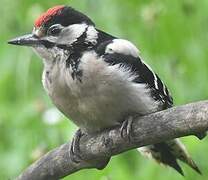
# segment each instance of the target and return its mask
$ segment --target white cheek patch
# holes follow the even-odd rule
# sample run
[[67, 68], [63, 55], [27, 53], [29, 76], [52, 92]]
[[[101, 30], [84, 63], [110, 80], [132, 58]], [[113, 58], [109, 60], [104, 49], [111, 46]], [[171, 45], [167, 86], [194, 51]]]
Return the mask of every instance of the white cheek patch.
[[117, 53], [126, 55], [130, 55], [134, 57], [138, 57], [139, 55], [139, 51], [134, 44], [133, 44], [129, 41], [122, 39], [114, 39], [112, 43], [111, 43], [106, 47], [106, 51], [104, 52], [112, 54], [113, 53]]
[[71, 44], [76, 41], [77, 41], [78, 38], [85, 32], [87, 27], [89, 27], [85, 24], [74, 24], [64, 29], [60, 36], [60, 37], [57, 41], [58, 44]]

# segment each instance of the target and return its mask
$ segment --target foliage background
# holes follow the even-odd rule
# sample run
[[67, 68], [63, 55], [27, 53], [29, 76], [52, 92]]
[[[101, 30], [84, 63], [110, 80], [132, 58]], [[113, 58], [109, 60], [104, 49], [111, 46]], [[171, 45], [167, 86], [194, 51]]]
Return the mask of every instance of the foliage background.
[[[76, 127], [64, 117], [57, 113], [49, 99], [46, 95], [41, 84], [41, 78], [42, 64], [40, 60], [30, 49], [10, 46], [6, 43], [8, 39], [31, 31], [32, 27], [32, 23], [39, 14], [48, 8], [57, 4], [67, 4], [76, 8], [89, 15], [96, 23], [99, 28], [115, 35], [132, 41], [138, 46], [142, 53], [143, 57], [161, 77], [171, 90], [176, 105], [183, 104], [208, 98], [208, 85], [207, 81], [208, 73], [207, 69], [208, 65], [208, 54], [207, 50], [208, 34], [208, 18], [207, 14], [208, 4], [208, 0], [176, 0], [172, 1], [168, 0], [73, 0], [46, 0], [42, 1], [30, 0], [1, 0], [0, 13], [1, 11], [0, 40], [0, 179], [12, 179], [16, 176], [26, 167], [40, 156], [49, 150], [71, 139]], [[155, 179], [162, 180], [168, 179], [175, 180], [185, 180], [172, 169], [159, 166], [154, 162], [142, 157], [134, 150], [114, 157], [104, 171], [90, 170], [84, 170], [64, 179], [71, 179], [76, 180], [81, 179], [114, 180], [138, 179], [145, 180]], [[198, 141], [195, 137], [188, 137], [182, 139], [193, 157], [203, 172], [203, 176], [199, 176], [184, 164], [182, 165], [186, 175], [185, 179], [192, 180], [208, 179], [208, 138], [202, 141]]]

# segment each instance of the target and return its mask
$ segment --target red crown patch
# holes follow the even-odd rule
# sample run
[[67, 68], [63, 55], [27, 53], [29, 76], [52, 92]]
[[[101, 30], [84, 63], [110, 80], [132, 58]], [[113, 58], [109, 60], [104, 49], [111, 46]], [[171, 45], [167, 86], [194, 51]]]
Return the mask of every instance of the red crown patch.
[[44, 23], [45, 23], [49, 20], [50, 20], [52, 16], [56, 15], [61, 10], [66, 6], [63, 5], [60, 5], [53, 7], [49, 9], [39, 17], [37, 18], [34, 25], [36, 26], [34, 27], [39, 27]]

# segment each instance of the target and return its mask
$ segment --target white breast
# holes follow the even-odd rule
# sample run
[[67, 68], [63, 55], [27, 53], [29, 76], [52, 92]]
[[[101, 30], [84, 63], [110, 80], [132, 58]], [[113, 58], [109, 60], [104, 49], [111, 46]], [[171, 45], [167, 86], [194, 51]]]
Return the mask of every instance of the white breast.
[[150, 93], [145, 84], [140, 84], [131, 82], [136, 77], [123, 67], [119, 67], [119, 65], [110, 66], [102, 59], [97, 57], [97, 55], [93, 52], [86, 52], [81, 59], [80, 66], [83, 72], [82, 81], [72, 79], [70, 73], [70, 69], [62, 69], [60, 72], [60, 68], [58, 65], [52, 73], [52, 83], [49, 89], [49, 93], [54, 103], [60, 110], [83, 130], [91, 133], [115, 125], [124, 120], [125, 116], [135, 113], [142, 114], [146, 114], [157, 110], [158, 104], [151, 98]]

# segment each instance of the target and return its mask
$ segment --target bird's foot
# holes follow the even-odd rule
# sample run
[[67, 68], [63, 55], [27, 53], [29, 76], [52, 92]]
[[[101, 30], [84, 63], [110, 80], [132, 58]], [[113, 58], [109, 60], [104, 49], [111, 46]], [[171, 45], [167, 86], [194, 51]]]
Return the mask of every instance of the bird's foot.
[[83, 159], [80, 154], [81, 154], [80, 147], [80, 140], [83, 135], [85, 135], [81, 130], [80, 128], [75, 134], [72, 140], [70, 148], [70, 153], [69, 155], [72, 161], [72, 162], [76, 163], [80, 163], [81, 161], [85, 161], [85, 163], [92, 164], [94, 168], [95, 167], [100, 170], [106, 167], [110, 159], [110, 157], [108, 158], [104, 158], [98, 162], [94, 159], [90, 160]]
[[124, 139], [128, 139], [129, 142], [131, 142], [133, 138], [131, 133], [133, 120], [133, 116], [128, 116], [123, 122], [120, 129], [120, 133], [122, 138]]
[[80, 151], [80, 139], [84, 134], [81, 130], [80, 128], [79, 130], [77, 130], [72, 140], [70, 150], [70, 157], [73, 162], [78, 163], [81, 161], [82, 161], [82, 159], [80, 155], [81, 154]]

